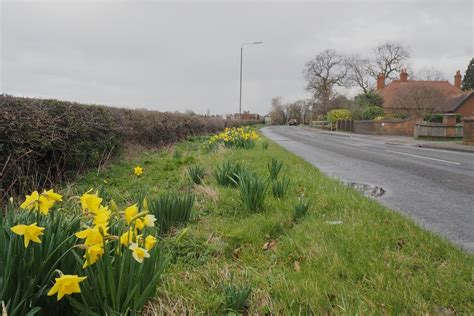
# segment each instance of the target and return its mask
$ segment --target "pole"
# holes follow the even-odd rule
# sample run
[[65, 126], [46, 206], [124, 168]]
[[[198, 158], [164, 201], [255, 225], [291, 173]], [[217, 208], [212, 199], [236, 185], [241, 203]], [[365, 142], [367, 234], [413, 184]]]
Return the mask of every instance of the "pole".
[[241, 45], [241, 51], [240, 68], [240, 88], [239, 105], [239, 110], [240, 118], [241, 120], [241, 115], [242, 113], [241, 109], [242, 99], [242, 77], [243, 53], [243, 45]]

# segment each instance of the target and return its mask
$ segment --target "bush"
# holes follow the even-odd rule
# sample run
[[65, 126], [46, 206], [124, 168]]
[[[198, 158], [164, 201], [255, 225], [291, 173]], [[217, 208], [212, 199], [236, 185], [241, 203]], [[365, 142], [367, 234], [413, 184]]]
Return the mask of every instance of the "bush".
[[47, 187], [72, 178], [85, 170], [100, 167], [129, 143], [152, 147], [167, 145], [191, 136], [218, 132], [226, 127], [236, 127], [243, 122], [171, 113], [163, 113], [155, 111], [125, 109], [46, 99], [24, 98], [0, 95], [0, 138], [2, 142], [0, 146], [0, 161], [5, 162], [0, 179], [0, 202], [10, 196], [18, 196], [33, 189]]
[[243, 172], [241, 171], [238, 176], [240, 193], [240, 198], [242, 202], [247, 209], [252, 212], [256, 212], [263, 209], [264, 202], [267, 189], [268, 185], [267, 181], [252, 172], [246, 171]]
[[354, 98], [354, 102], [360, 107], [378, 106], [382, 106], [383, 102], [384, 102], [383, 97], [379, 94], [375, 92], [369, 92], [367, 93], [362, 93], [358, 95]]
[[188, 167], [187, 171], [189, 176], [193, 182], [194, 183], [200, 185], [204, 177], [204, 168], [200, 166], [196, 165], [192, 165]]
[[240, 162], [233, 162], [229, 160], [225, 160], [222, 164], [217, 165], [217, 166], [213, 173], [214, 177], [219, 185], [230, 187], [228, 186], [234, 186], [238, 184], [238, 175], [242, 172], [243, 168]]
[[272, 192], [274, 197], [277, 198], [283, 198], [286, 193], [289, 186], [290, 180], [289, 178], [284, 177], [281, 181], [277, 180], [272, 181]]
[[300, 199], [299, 203], [296, 205], [295, 206], [293, 210], [293, 220], [296, 221], [297, 221], [306, 215], [308, 211], [310, 206], [310, 202], [308, 201], [306, 202], [302, 199]]
[[368, 106], [362, 113], [362, 119], [365, 120], [373, 120], [377, 117], [383, 117], [385, 114], [384, 109], [378, 106]]
[[350, 111], [343, 109], [338, 109], [336, 110], [332, 110], [327, 113], [327, 120], [334, 124], [339, 120], [350, 120], [352, 117], [352, 115]]
[[187, 223], [190, 218], [192, 209], [194, 202], [194, 195], [188, 193], [184, 194], [170, 193], [165, 193], [153, 198], [147, 199], [149, 212], [155, 216], [159, 225], [160, 234], [164, 234], [170, 231], [171, 228]]
[[[443, 114], [441, 113], [428, 113], [423, 116], [423, 120], [429, 122], [443, 123]], [[461, 122], [461, 116], [460, 114], [456, 114], [456, 121], [457, 123]]]
[[272, 180], [276, 180], [283, 166], [283, 165], [282, 161], [274, 158], [273, 157], [269, 163], [268, 163], [267, 167], [269, 171], [271, 181]]

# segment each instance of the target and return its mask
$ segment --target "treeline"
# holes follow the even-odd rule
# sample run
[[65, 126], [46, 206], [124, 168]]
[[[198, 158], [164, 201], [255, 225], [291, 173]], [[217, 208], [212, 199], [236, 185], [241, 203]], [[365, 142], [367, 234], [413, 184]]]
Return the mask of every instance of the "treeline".
[[127, 143], [151, 147], [158, 147], [176, 142], [192, 136], [218, 132], [227, 127], [239, 126], [242, 122], [175, 113], [165, 113], [154, 111], [117, 108], [95, 105], [88, 105], [58, 100], [15, 97], [0, 94], [0, 202], [10, 196], [14, 196], [33, 189], [47, 187], [72, 178], [85, 170], [100, 167], [122, 150]]

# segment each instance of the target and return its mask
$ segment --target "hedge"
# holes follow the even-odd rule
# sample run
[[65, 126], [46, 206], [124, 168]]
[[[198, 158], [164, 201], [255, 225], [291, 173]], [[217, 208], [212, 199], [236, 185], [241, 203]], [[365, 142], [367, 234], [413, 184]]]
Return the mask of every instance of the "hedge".
[[176, 142], [191, 136], [218, 132], [226, 127], [238, 126], [240, 122], [220, 119], [144, 110], [135, 110], [94, 105], [89, 105], [57, 100], [28, 98], [0, 95], [0, 202], [11, 196], [15, 196], [34, 189], [48, 187], [63, 181], [68, 180], [87, 169], [98, 168], [119, 152], [128, 142], [149, 147], [158, 147]]
[[376, 106], [368, 106], [362, 113], [362, 119], [365, 120], [373, 120], [378, 117], [383, 117], [385, 114], [384, 110], [382, 107]]

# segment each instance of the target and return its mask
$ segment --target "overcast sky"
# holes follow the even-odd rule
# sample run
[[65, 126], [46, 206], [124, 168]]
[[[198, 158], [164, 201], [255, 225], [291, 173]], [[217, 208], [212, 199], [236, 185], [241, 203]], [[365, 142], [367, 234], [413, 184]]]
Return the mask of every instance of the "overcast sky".
[[305, 63], [320, 51], [330, 48], [349, 54], [368, 55], [377, 44], [387, 41], [397, 41], [409, 47], [412, 57], [409, 65], [415, 70], [425, 66], [433, 66], [443, 71], [451, 82], [455, 71], [460, 68], [462, 75], [474, 53], [473, 14], [473, 1], [410, 1], [406, 0], [386, 1], [241, 2], [222, 1], [218, 2], [186, 1], [179, 2], [137, 1], [35, 1], [25, 2], [1, 0], [1, 18], [0, 92], [21, 96], [56, 98], [81, 102], [145, 108], [170, 111], [191, 109], [199, 113], [224, 114], [238, 111], [239, 85], [240, 43], [252, 41], [264, 41], [263, 45], [245, 46], [244, 53], [243, 109], [263, 114], [269, 111], [272, 96], [281, 96], [285, 102], [307, 97], [302, 72]]

